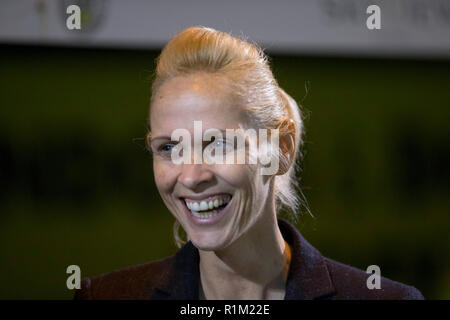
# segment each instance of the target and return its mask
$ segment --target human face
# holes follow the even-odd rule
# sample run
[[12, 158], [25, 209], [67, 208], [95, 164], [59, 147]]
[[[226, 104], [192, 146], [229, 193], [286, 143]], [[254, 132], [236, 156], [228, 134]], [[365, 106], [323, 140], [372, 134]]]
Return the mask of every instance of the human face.
[[[255, 164], [185, 164], [174, 164], [170, 157], [171, 149], [177, 142], [171, 141], [171, 133], [178, 128], [187, 129], [194, 137], [194, 121], [202, 121], [202, 130], [213, 129], [224, 130], [250, 126], [241, 104], [233, 96], [228, 82], [216, 75], [200, 73], [184, 76], [179, 76], [166, 81], [154, 95], [150, 115], [151, 139], [150, 145], [153, 153], [153, 165], [155, 181], [159, 192], [166, 206], [180, 223], [195, 246], [203, 250], [219, 250], [225, 248], [236, 240], [251, 227], [262, 213], [265, 206], [269, 201], [270, 178], [260, 175]], [[220, 206], [212, 209], [204, 205]]]

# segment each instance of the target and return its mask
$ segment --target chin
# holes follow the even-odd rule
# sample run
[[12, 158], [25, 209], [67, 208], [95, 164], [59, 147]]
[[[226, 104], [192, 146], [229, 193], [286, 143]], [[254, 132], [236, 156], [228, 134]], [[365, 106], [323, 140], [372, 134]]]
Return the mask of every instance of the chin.
[[217, 232], [212, 233], [214, 234], [195, 234], [189, 237], [191, 241], [197, 249], [204, 251], [216, 251], [222, 249], [226, 247], [226, 245], [225, 241], [223, 241], [217, 236]]

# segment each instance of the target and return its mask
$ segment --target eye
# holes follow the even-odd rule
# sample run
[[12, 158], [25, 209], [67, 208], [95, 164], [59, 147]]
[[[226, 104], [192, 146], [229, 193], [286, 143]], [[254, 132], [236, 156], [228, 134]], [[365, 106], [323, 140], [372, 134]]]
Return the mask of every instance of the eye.
[[225, 140], [219, 139], [221, 140], [216, 140], [211, 143], [208, 147], [212, 148], [214, 150], [221, 150], [223, 154], [224, 153], [230, 152], [232, 149], [232, 144], [229, 142]]
[[226, 145], [226, 141], [222, 140], [217, 140], [212, 143], [214, 147], [219, 147], [219, 148], [224, 146]]
[[225, 150], [227, 144], [226, 141], [222, 140], [216, 140], [212, 142], [211, 145], [214, 149], [221, 149]]
[[166, 144], [162, 144], [162, 145], [158, 147], [158, 151], [165, 153], [166, 152], [171, 152], [175, 145], [173, 144], [168, 143]]

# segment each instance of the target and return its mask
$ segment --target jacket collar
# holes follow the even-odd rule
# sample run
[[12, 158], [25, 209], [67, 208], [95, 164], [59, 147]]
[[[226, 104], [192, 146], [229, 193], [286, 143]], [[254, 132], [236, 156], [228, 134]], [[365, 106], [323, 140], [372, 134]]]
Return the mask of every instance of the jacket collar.
[[327, 266], [321, 253], [305, 240], [298, 230], [288, 222], [279, 218], [278, 223], [283, 236], [286, 241], [291, 247], [292, 256], [286, 285], [285, 300], [310, 300], [332, 295], [335, 291]]
[[[291, 247], [291, 261], [286, 285], [285, 300], [308, 300], [325, 297], [334, 293], [335, 291], [328, 269], [323, 257], [318, 250], [309, 244], [295, 227], [284, 219], [278, 218], [278, 224], [284, 239], [288, 242]], [[173, 264], [162, 279], [160, 285], [155, 289], [152, 299], [197, 300], [198, 298], [200, 276], [199, 271], [199, 253], [197, 248], [189, 241], [175, 254], [175, 258]]]
[[197, 249], [190, 240], [182, 248], [177, 251], [174, 261], [171, 267], [160, 280], [160, 284], [156, 287], [152, 297], [152, 299], [161, 300], [198, 300], [199, 284], [200, 280], [199, 265], [199, 253]]

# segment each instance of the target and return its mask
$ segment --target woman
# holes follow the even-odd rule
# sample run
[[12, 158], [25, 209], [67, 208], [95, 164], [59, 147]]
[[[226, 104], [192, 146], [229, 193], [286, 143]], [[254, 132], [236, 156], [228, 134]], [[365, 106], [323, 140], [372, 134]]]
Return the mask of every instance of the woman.
[[[367, 283], [369, 275], [365, 272], [324, 257], [303, 238], [292, 224], [276, 216], [282, 207], [295, 213], [299, 204], [296, 190], [295, 169], [302, 141], [303, 125], [299, 108], [293, 99], [280, 88], [273, 76], [264, 53], [256, 46], [226, 33], [203, 27], [191, 27], [176, 35], [163, 50], [158, 60], [150, 107], [150, 132], [147, 140], [153, 154], [154, 177], [159, 192], [167, 207], [187, 234], [188, 240], [175, 255], [155, 262], [131, 267], [94, 278], [85, 278], [75, 297], [79, 299], [371, 299], [423, 299], [421, 294], [417, 289], [381, 277], [380, 289], [369, 289]], [[234, 145], [235, 137], [218, 137], [219, 132], [238, 132], [239, 129], [272, 130], [269, 135], [278, 139], [268, 142], [260, 134], [255, 140], [267, 149], [246, 152], [254, 137], [244, 136], [245, 163], [191, 160], [197, 156], [209, 156], [217, 161], [217, 156], [241, 150]], [[262, 154], [277, 160], [276, 170], [262, 175], [260, 168], [267, 168], [267, 163], [248, 161]], [[188, 136], [197, 136], [210, 130], [216, 130], [217, 135], [193, 143]], [[174, 139], [175, 133], [182, 129], [188, 135], [181, 139]], [[176, 153], [182, 154], [182, 162], [173, 161]], [[182, 242], [175, 227], [176, 240], [181, 246]]]

